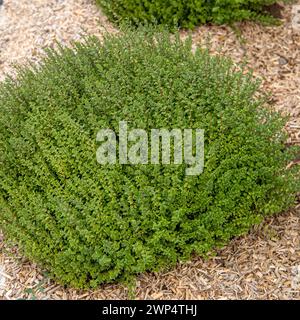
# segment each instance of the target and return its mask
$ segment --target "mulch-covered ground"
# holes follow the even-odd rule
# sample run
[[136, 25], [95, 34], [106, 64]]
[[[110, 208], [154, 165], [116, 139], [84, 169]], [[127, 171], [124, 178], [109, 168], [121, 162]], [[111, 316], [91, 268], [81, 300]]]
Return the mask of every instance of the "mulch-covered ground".
[[[167, 272], [155, 274], [151, 273], [140, 275], [137, 280], [136, 298], [142, 299], [300, 299], [300, 205], [296, 204], [290, 211], [266, 220], [263, 224], [252, 229], [248, 235], [234, 240], [225, 248], [219, 251], [217, 256], [205, 261], [198, 257]], [[234, 29], [222, 26], [202, 26], [192, 33], [194, 44], [202, 46], [209, 44], [213, 54], [225, 54], [233, 58], [236, 62], [245, 61], [263, 81], [263, 89], [272, 92], [272, 101], [276, 109], [291, 116], [287, 128], [290, 135], [289, 142], [300, 144], [300, 27], [292, 23], [293, 15], [291, 6], [286, 6], [282, 13], [282, 26], [266, 27], [252, 23], [242, 23]], [[0, 8], [0, 79], [4, 79], [4, 73], [12, 73], [12, 63], [23, 63], [28, 59], [37, 62], [43, 48], [54, 44], [57, 40], [66, 44], [86, 33], [98, 34], [115, 31], [91, 0], [6, 0]], [[16, 248], [10, 248], [5, 244], [5, 240], [0, 234], [0, 299], [128, 299], [127, 289], [120, 285], [105, 285], [94, 291], [80, 291], [60, 286], [47, 278], [47, 273], [20, 256]]]

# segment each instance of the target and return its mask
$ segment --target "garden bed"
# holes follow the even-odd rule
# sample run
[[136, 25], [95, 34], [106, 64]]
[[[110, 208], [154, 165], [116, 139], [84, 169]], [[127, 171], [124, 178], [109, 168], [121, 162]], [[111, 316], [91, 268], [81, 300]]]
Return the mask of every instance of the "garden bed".
[[[137, 299], [216, 299], [223, 298], [232, 299], [236, 298], [251, 299], [300, 299], [299, 273], [300, 255], [300, 210], [299, 205], [289, 212], [268, 220], [264, 224], [250, 232], [247, 236], [234, 240], [215, 257], [206, 262], [196, 257], [192, 262], [181, 265], [167, 273], [140, 275], [137, 284]], [[265, 27], [250, 23], [239, 24], [240, 31], [235, 31], [229, 27], [205, 26], [196, 29], [193, 33], [194, 44], [203, 45], [210, 41], [212, 53], [220, 53], [228, 55], [238, 62], [246, 59], [257, 75], [263, 78], [263, 87], [272, 92], [272, 100], [276, 108], [284, 113], [291, 113], [291, 118], [287, 126], [290, 136], [290, 143], [300, 144], [300, 33], [291, 26], [291, 7], [287, 6], [283, 13], [283, 24], [278, 27]], [[5, 72], [11, 72], [11, 63], [23, 63], [28, 58], [32, 61], [37, 61], [43, 47], [52, 46], [56, 40], [67, 44], [72, 40], [78, 39], [82, 33], [100, 34], [99, 28], [111, 32], [115, 30], [100, 13], [91, 0], [79, 1], [72, 0], [62, 1], [24, 1], [10, 0], [0, 7], [0, 78], [3, 79]], [[0, 236], [0, 299], [38, 298], [43, 299], [122, 299], [127, 297], [127, 289], [119, 285], [105, 285], [94, 291], [81, 291], [63, 288], [49, 280], [46, 274], [33, 264], [20, 257], [16, 249], [8, 249]]]

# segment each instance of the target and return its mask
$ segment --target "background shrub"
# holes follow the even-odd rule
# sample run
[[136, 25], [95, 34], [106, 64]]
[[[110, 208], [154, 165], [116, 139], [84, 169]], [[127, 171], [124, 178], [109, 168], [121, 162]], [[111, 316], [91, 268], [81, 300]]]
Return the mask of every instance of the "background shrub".
[[[72, 49], [61, 48], [57, 51], [50, 51], [39, 67], [20, 69], [16, 80], [7, 79], [0, 87], [0, 226], [7, 238], [17, 242], [27, 256], [49, 270], [53, 276], [61, 282], [77, 287], [94, 287], [101, 283], [127, 279], [140, 272], [174, 265], [179, 260], [189, 259], [192, 253], [203, 254], [245, 232], [254, 224], [260, 222], [265, 215], [280, 212], [293, 204], [295, 191], [299, 190], [299, 176], [294, 169], [285, 169], [295, 152], [285, 146], [284, 120], [276, 113], [264, 108], [264, 99], [257, 97], [259, 84], [244, 70], [233, 66], [231, 61], [221, 57], [212, 57], [204, 49], [192, 54], [190, 41], [171, 40], [166, 32], [155, 33], [146, 29], [135, 31], [128, 30], [117, 36], [107, 35], [102, 45], [96, 38], [87, 39], [83, 44], [76, 43]], [[205, 172], [198, 176], [185, 176], [185, 165], [99, 165], [96, 161], [96, 133], [103, 128], [110, 128], [117, 132], [120, 119], [128, 121], [129, 127], [149, 130], [153, 128], [205, 128]]]
[[[268, 22], [274, 22], [275, 20], [266, 10], [266, 6], [275, 4], [278, 0], [174, 0], [143, 0], [139, 1], [133, 0], [95, 0], [103, 9], [110, 19], [117, 22], [125, 19], [130, 21], [134, 24], [154, 22], [160, 24], [167, 25], [171, 27], [176, 26], [180, 26], [186, 28], [192, 28], [200, 24], [213, 22], [218, 24], [229, 23], [236, 21], [247, 20], [258, 20]], [[286, 0], [283, 2], [291, 2], [290, 0]]]

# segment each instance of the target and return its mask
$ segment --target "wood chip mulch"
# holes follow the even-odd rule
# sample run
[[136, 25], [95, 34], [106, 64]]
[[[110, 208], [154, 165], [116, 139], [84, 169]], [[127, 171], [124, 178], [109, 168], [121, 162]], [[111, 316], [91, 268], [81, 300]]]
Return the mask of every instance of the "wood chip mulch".
[[[188, 263], [180, 264], [171, 271], [157, 274], [147, 273], [138, 277], [136, 285], [136, 299], [300, 299], [300, 206], [298, 202], [290, 211], [268, 219], [259, 226], [254, 227], [247, 235], [234, 240], [214, 257], [207, 260], [197, 257]], [[245, 61], [263, 81], [263, 90], [272, 91], [272, 102], [277, 110], [290, 115], [290, 119], [286, 127], [289, 133], [289, 143], [300, 145], [300, 27], [295, 25], [297, 10], [292, 6], [285, 6], [281, 13], [283, 25], [267, 27], [248, 22], [240, 24], [235, 28], [220, 26], [204, 26], [195, 30], [192, 35], [194, 44], [202, 46], [209, 42], [212, 53], [220, 53], [231, 57], [237, 62]], [[8, 73], [12, 72], [12, 63], [24, 63], [27, 59], [38, 61], [42, 49], [53, 44], [57, 40], [65, 44], [78, 39], [83, 34], [100, 34], [105, 30], [110, 33], [115, 31], [91, 0], [6, 0], [0, 7], [0, 81]], [[5, 242], [4, 238], [0, 233], [0, 299], [128, 299], [128, 289], [121, 285], [104, 285], [93, 291], [85, 291], [62, 287], [48, 278], [46, 272], [20, 255], [17, 248], [10, 248]], [[182, 32], [182, 36], [186, 36], [186, 32]]]

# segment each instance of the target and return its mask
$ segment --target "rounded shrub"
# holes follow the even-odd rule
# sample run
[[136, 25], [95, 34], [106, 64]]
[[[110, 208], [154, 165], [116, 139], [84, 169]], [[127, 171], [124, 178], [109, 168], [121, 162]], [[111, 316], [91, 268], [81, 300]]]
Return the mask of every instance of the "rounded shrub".
[[[174, 0], [144, 0], [140, 1], [132, 0], [95, 0], [111, 20], [117, 22], [125, 20], [132, 22], [133, 24], [148, 23], [156, 23], [166, 25], [170, 27], [179, 26], [185, 28], [192, 28], [200, 24], [207, 23], [215, 23], [220, 24], [227, 23], [231, 23], [235, 21], [250, 20], [256, 20], [266, 22], [276, 22], [275, 18], [271, 16], [267, 10], [268, 6], [276, 4], [277, 0]], [[288, 2], [291, 0], [286, 0], [283, 2]]]
[[[73, 47], [50, 50], [39, 65], [19, 69], [17, 79], [7, 79], [0, 87], [0, 227], [6, 237], [19, 245], [25, 255], [48, 270], [52, 276], [62, 283], [78, 287], [94, 287], [104, 282], [125, 281], [146, 270], [160, 270], [190, 258], [193, 253], [203, 255], [224, 244], [233, 237], [243, 234], [253, 225], [260, 222], [265, 215], [277, 213], [292, 205], [299, 186], [299, 172], [295, 166], [286, 168], [296, 152], [285, 145], [284, 119], [267, 107], [266, 100], [259, 92], [259, 83], [244, 69], [233, 65], [231, 61], [219, 56], [210, 56], [206, 50], [198, 49], [193, 54], [190, 40], [181, 41], [178, 35], [170, 38], [166, 32], [141, 28], [136, 31], [125, 30], [117, 35], [106, 35], [103, 43], [95, 38], [88, 38], [82, 43], [75, 43]], [[193, 176], [186, 175], [187, 164], [113, 164], [98, 164], [95, 153], [102, 144], [95, 139], [100, 129], [112, 129], [119, 139], [119, 121], [127, 121], [128, 130], [139, 128], [149, 132], [154, 128], [204, 129], [204, 172]]]

